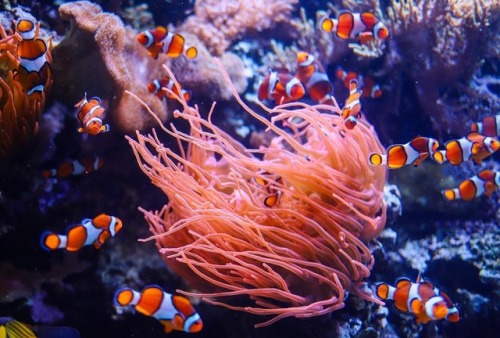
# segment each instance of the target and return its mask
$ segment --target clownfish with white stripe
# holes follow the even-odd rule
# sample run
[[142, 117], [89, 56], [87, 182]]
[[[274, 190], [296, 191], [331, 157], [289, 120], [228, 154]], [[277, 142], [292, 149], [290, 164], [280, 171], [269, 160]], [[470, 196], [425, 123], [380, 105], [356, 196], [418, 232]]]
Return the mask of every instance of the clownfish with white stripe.
[[86, 92], [84, 98], [77, 103], [76, 103], [74, 107], [77, 108], [77, 116], [82, 125], [78, 130], [79, 133], [85, 133], [93, 135], [96, 135], [100, 133], [107, 132], [110, 130], [108, 124], [103, 124], [103, 120], [105, 116], [105, 109], [101, 105], [101, 101], [99, 97], [93, 97], [88, 101]]
[[336, 72], [336, 76], [338, 79], [343, 81], [345, 87], [349, 89], [349, 84], [352, 79], [356, 79], [360, 88], [362, 92], [361, 98], [380, 98], [383, 94], [381, 89], [379, 85], [375, 83], [375, 82], [372, 78], [367, 76], [363, 76], [355, 72], [348, 72], [341, 68], [342, 67], [337, 67]]
[[271, 208], [278, 204], [281, 196], [281, 190], [277, 189], [277, 184], [281, 184], [282, 180], [281, 176], [272, 175], [268, 172], [264, 171], [259, 171], [255, 177], [254, 176], [254, 181], [259, 185], [264, 188], [269, 195], [264, 198], [263, 203], [265, 206]]
[[347, 11], [342, 11], [336, 20], [328, 17], [324, 18], [320, 21], [320, 26], [322, 30], [328, 33], [333, 31], [337, 37], [343, 40], [353, 39], [357, 39], [363, 44], [367, 43], [375, 39], [381, 41], [387, 39], [389, 35], [389, 30], [372, 12], [354, 13]]
[[191, 333], [200, 332], [203, 327], [203, 323], [199, 315], [190, 303], [189, 299], [181, 295], [174, 295], [164, 292], [160, 286], [154, 285], [148, 285], [140, 292], [127, 288], [123, 288], [116, 291], [114, 298], [115, 305], [123, 307], [133, 305], [137, 311], [144, 315], [156, 318], [164, 327], [164, 332], [169, 333], [175, 330]]
[[475, 122], [471, 124], [471, 132], [475, 132], [483, 136], [496, 137], [500, 136], [500, 115], [490, 115], [485, 117], [479, 122]]
[[444, 198], [450, 201], [455, 200], [460, 200], [469, 201], [484, 194], [489, 198], [500, 186], [500, 172], [485, 169], [481, 171], [476, 175], [461, 182], [457, 188], [441, 190]]
[[278, 104], [286, 103], [299, 100], [304, 96], [305, 92], [304, 88], [299, 79], [291, 75], [287, 69], [282, 69], [278, 71], [269, 71], [260, 85], [258, 91], [258, 97], [260, 101], [274, 99], [275, 103]]
[[333, 90], [333, 86], [323, 68], [315, 59], [313, 55], [303, 51], [297, 53], [297, 73], [296, 77], [303, 83], [310, 97], [315, 101], [324, 104], [334, 105], [333, 97], [331, 95]]
[[423, 161], [429, 157], [433, 158], [437, 162], [441, 164], [444, 160], [442, 153], [438, 152], [439, 145], [438, 141], [432, 138], [417, 136], [409, 142], [405, 144], [397, 144], [390, 146], [387, 150], [387, 155], [376, 153], [371, 153], [368, 158], [370, 164], [375, 166], [382, 165], [386, 165], [391, 169], [395, 169], [403, 167], [403, 166], [412, 164], [416, 167]]
[[171, 90], [175, 95], [179, 96], [183, 96], [186, 101], [190, 100], [191, 96], [190, 92], [180, 87], [180, 92], [172, 79], [166, 76], [159, 80], [155, 79], [155, 80], [147, 84], [147, 88], [149, 92], [155, 94], [158, 98], [163, 99], [165, 96], [169, 99], [175, 99], [174, 95], [163, 88]]
[[415, 316], [417, 323], [428, 323], [429, 321], [445, 319], [451, 322], [458, 322], [460, 319], [457, 307], [451, 301], [448, 295], [438, 289], [428, 280], [421, 280], [419, 275], [415, 284], [407, 278], [401, 278], [397, 280], [395, 286], [391, 286], [386, 283], [378, 283], [376, 286], [376, 296], [383, 300], [393, 300], [395, 308], [404, 313], [409, 313]]
[[66, 235], [62, 235], [52, 232], [46, 231], [42, 233], [40, 242], [43, 249], [50, 251], [61, 249], [66, 249], [66, 251], [72, 252], [80, 250], [82, 247], [92, 245], [98, 250], [110, 237], [114, 237], [122, 228], [123, 225], [121, 220], [114, 216], [110, 216], [103, 213], [92, 219], [87, 218], [82, 220], [80, 223], [69, 226], [66, 231]]
[[361, 104], [360, 102], [361, 92], [358, 88], [357, 80], [351, 79], [349, 88], [350, 90], [349, 96], [346, 101], [345, 105], [342, 111], [342, 115], [346, 128], [352, 130], [356, 126], [357, 122], [361, 117]]
[[198, 53], [196, 47], [185, 47], [185, 40], [183, 36], [179, 34], [175, 34], [168, 32], [166, 28], [162, 26], [158, 26], [157, 28], [141, 32], [141, 33], [137, 35], [137, 40], [142, 46], [148, 50], [150, 56], [157, 60], [159, 53], [164, 53], [169, 57], [176, 58], [184, 53], [187, 58], [192, 59], [196, 57]]
[[52, 72], [50, 64], [51, 59], [46, 42], [42, 39], [38, 38], [39, 24], [27, 19], [20, 19], [16, 25], [16, 31], [23, 39], [18, 43], [17, 52], [20, 60], [19, 67], [16, 71], [14, 78], [23, 85], [23, 87], [29, 97], [35, 95], [35, 97], [42, 95], [45, 89], [45, 85]]
[[439, 150], [445, 160], [449, 161], [453, 165], [459, 165], [469, 160], [473, 160], [477, 164], [481, 164], [483, 159], [489, 156], [495, 152], [500, 148], [500, 143], [497, 139], [472, 132], [466, 136], [459, 139], [451, 140], [445, 143], [446, 150]]
[[94, 156], [87, 156], [75, 160], [65, 161], [59, 164], [56, 168], [45, 170], [42, 172], [42, 176], [46, 178], [51, 178], [55, 177], [60, 178], [65, 178], [71, 176], [85, 175], [94, 171], [98, 170], [102, 167], [104, 163], [101, 157]]

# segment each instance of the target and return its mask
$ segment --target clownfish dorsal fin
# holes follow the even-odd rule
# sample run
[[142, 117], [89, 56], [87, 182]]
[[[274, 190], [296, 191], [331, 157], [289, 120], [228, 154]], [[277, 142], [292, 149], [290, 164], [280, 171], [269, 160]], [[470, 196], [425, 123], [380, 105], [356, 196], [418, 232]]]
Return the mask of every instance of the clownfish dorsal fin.
[[403, 278], [399, 278], [396, 282], [396, 286], [395, 284], [396, 289], [400, 289], [405, 287], [411, 285], [411, 280], [405, 277], [401, 277]]

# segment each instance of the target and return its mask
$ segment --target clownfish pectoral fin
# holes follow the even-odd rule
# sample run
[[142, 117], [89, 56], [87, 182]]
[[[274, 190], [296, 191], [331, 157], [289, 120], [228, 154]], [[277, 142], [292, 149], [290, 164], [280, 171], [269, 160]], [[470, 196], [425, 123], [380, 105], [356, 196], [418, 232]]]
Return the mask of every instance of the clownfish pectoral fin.
[[424, 161], [429, 155], [429, 153], [427, 152], [422, 152], [424, 153], [420, 153], [417, 158], [413, 163], [414, 167], [418, 167], [422, 161]]
[[484, 184], [485, 193], [484, 191], [484, 193], [487, 197], [491, 197], [492, 193], [496, 191], [497, 189], [497, 187], [495, 183], [491, 181], [489, 181]]
[[99, 130], [99, 132], [109, 132], [110, 130], [109, 124], [104, 124], [106, 125], [102, 125]]
[[363, 32], [358, 35], [358, 38], [361, 44], [367, 44], [372, 41], [374, 40], [374, 35], [370, 32]]
[[475, 142], [472, 144], [471, 151], [472, 155], [476, 155], [479, 154], [482, 148], [481, 144], [477, 142]]
[[410, 302], [410, 309], [412, 313], [418, 316], [421, 313], [423, 309], [422, 303], [417, 299], [419, 298], [413, 298]]

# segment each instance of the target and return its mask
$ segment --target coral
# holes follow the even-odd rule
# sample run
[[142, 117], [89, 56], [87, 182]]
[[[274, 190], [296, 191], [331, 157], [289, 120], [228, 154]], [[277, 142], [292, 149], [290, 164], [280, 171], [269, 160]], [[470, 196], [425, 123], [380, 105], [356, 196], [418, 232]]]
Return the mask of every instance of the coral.
[[[377, 301], [361, 288], [362, 280], [369, 276], [373, 258], [365, 242], [377, 236], [384, 227], [386, 210], [383, 199], [386, 168], [368, 166], [366, 158], [371, 151], [384, 151], [372, 127], [363, 120], [352, 130], [346, 130], [343, 126], [338, 105], [311, 106], [301, 103], [282, 105], [271, 110], [259, 104], [271, 117], [271, 122], [248, 107], [237, 94], [221, 64], [217, 61], [222, 75], [241, 107], [275, 134], [269, 146], [262, 145], [259, 149], [247, 149], [211, 122], [214, 105], [207, 120], [201, 118], [198, 111], [179, 98], [184, 111], [175, 111], [174, 117], [188, 122], [191, 129], [189, 135], [177, 129], [161, 128], [179, 143], [180, 154], [164, 146], [156, 132], [147, 136], [137, 133], [137, 140], [127, 137], [143, 172], [170, 198], [168, 203], [159, 213], [142, 209], [162, 255], [171, 268], [200, 293], [181, 292], [232, 309], [275, 317], [257, 326], [268, 325], [284, 317], [293, 316], [301, 318], [321, 315], [343, 307], [346, 290], [368, 300]], [[247, 295], [253, 302], [252, 306], [232, 306], [228, 297]], [[274, 192], [278, 199], [273, 207], [264, 206], [264, 199]], [[169, 77], [174, 75], [166, 67]], [[318, 107], [328, 113], [320, 113]]]
[[[71, 20], [72, 27], [60, 44], [54, 49], [54, 56], [57, 66], [54, 70], [58, 79], [57, 88], [53, 88], [59, 97], [66, 97], [69, 105], [79, 101], [85, 92], [89, 92], [90, 96], [96, 95], [109, 102], [108, 110], [114, 123], [112, 125], [123, 131], [128, 132], [144, 129], [151, 126], [153, 120], [136, 101], [122, 93], [126, 90], [132, 90], [153, 108], [162, 121], [166, 121], [168, 117], [167, 107], [161, 100], [147, 91], [146, 84], [158, 75], [161, 64], [147, 56], [147, 51], [138, 44], [135, 38], [136, 32], [126, 28], [118, 17], [112, 14], [102, 12], [101, 6], [85, 1], [77, 1], [63, 4], [58, 8], [62, 19]], [[161, 55], [160, 62], [165, 61], [166, 55]]]
[[[33, 144], [38, 131], [40, 118], [45, 105], [46, 95], [50, 88], [52, 80], [50, 73], [45, 75], [48, 69], [46, 66], [43, 70], [45, 76], [45, 80], [40, 82], [40, 78], [38, 73], [30, 73], [29, 77], [24, 70], [20, 68], [20, 64], [21, 60], [18, 54], [18, 48], [23, 42], [22, 37], [17, 33], [7, 33], [0, 23], [0, 159], [5, 159], [10, 157], [15, 154], [20, 154]], [[33, 80], [45, 86], [40, 95], [28, 94], [34, 84]], [[47, 62], [51, 63], [51, 56], [50, 49], [46, 51]], [[38, 28], [34, 39], [39, 39]]]
[[192, 33], [198, 36], [204, 43], [210, 52], [219, 56], [223, 54], [233, 42], [246, 36], [253, 32], [260, 32], [272, 28], [279, 23], [286, 23], [289, 19], [294, 6], [299, 1], [295, 0], [261, 0], [247, 1], [243, 0], [231, 1], [209, 0], [197, 0], [194, 9], [194, 16], [190, 16], [185, 23], [178, 27], [178, 31]]

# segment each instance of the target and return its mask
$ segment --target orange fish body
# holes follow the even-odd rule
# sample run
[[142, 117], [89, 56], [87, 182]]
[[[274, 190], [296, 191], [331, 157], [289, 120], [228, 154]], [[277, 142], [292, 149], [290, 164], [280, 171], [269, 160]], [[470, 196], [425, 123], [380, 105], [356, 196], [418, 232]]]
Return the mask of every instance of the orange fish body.
[[399, 278], [394, 287], [384, 283], [377, 284], [376, 291], [376, 296], [383, 300], [390, 300], [394, 301], [394, 305], [400, 312], [413, 314], [416, 318], [417, 323], [428, 323], [428, 321], [445, 319], [451, 322], [457, 322], [459, 318], [458, 310], [446, 294], [440, 291], [436, 288], [427, 280], [420, 281], [419, 277], [416, 283], [412, 283], [408, 278]]
[[185, 38], [179, 34], [175, 34], [168, 32], [166, 28], [159, 25], [157, 28], [142, 32], [137, 36], [137, 40], [142, 46], [148, 50], [150, 56], [156, 59], [160, 53], [165, 53], [168, 57], [176, 58], [184, 53], [187, 58], [191, 59], [197, 57], [197, 49], [194, 47], [185, 48]]
[[85, 157], [75, 160], [62, 162], [57, 168], [43, 171], [42, 175], [46, 178], [56, 177], [59, 178], [65, 178], [71, 176], [76, 176], [90, 173], [99, 169], [103, 166], [103, 160], [98, 157]]
[[361, 98], [378, 98], [382, 96], [382, 91], [379, 85], [375, 83], [373, 79], [367, 76], [362, 76], [355, 72], [347, 72], [340, 67], [337, 67], [336, 72], [336, 76], [338, 79], [343, 81], [345, 87], [349, 89], [350, 81], [354, 79], [358, 81], [358, 85], [362, 92]]
[[156, 285], [148, 285], [140, 293], [129, 288], [123, 288], [118, 290], [115, 294], [114, 301], [116, 306], [127, 306], [131, 305], [135, 306], [136, 311], [148, 316], [156, 318], [164, 327], [165, 332], [169, 333], [175, 330], [191, 333], [200, 332], [203, 327], [202, 320], [189, 301], [186, 297], [179, 295], [174, 295], [164, 292], [162, 288]]
[[104, 125], [103, 120], [105, 116], [105, 109], [100, 105], [101, 101], [99, 97], [94, 97], [87, 101], [86, 92], [84, 98], [76, 104], [75, 103], [75, 108], [77, 108], [77, 114], [78, 118], [82, 125], [82, 127], [78, 129], [78, 133], [85, 133], [93, 135], [96, 135], [100, 133], [109, 131], [109, 125]]
[[495, 152], [500, 148], [500, 142], [496, 139], [488, 136], [484, 136], [473, 132], [459, 139], [448, 141], [445, 145], [446, 150], [442, 150], [440, 151], [445, 160], [449, 161], [453, 165], [459, 165], [471, 159], [477, 164], [481, 164], [483, 159], [489, 156]]
[[445, 198], [450, 201], [460, 199], [465, 201], [469, 201], [484, 194], [489, 198], [500, 186], [500, 172], [489, 170], [483, 170], [476, 175], [461, 182], [458, 188], [449, 189], [445, 189], [441, 192]]
[[16, 30], [22, 38], [17, 47], [17, 53], [20, 60], [19, 67], [14, 78], [22, 84], [28, 96], [39, 97], [44, 91], [46, 82], [51, 75], [52, 71], [46, 42], [42, 39], [38, 38], [38, 24], [26, 19], [22, 19], [17, 22], [16, 26]]
[[276, 175], [272, 175], [267, 172], [259, 171], [255, 177], [254, 180], [257, 184], [264, 188], [268, 194], [263, 200], [263, 204], [267, 207], [271, 208], [278, 204], [281, 196], [281, 190], [279, 190], [277, 184], [282, 184], [282, 179], [280, 176], [276, 177]]
[[475, 122], [471, 124], [471, 132], [475, 132], [483, 136], [496, 137], [500, 136], [500, 115], [490, 115], [485, 117], [479, 122]]
[[66, 235], [62, 235], [47, 231], [41, 234], [41, 245], [43, 249], [50, 251], [63, 248], [70, 252], [79, 250], [84, 246], [93, 245], [97, 250], [111, 237], [115, 236], [122, 229], [122, 221], [117, 217], [101, 214], [92, 219], [84, 219], [81, 223], [70, 226], [66, 231]]
[[354, 39], [360, 40], [361, 43], [366, 43], [374, 39], [382, 41], [386, 39], [389, 35], [389, 32], [386, 26], [370, 12], [356, 13], [345, 11], [340, 13], [337, 19], [325, 18], [320, 21], [320, 26], [323, 31], [328, 32], [334, 32], [337, 37], [343, 40]]
[[294, 77], [286, 70], [282, 70], [278, 71], [270, 71], [263, 80], [258, 89], [258, 97], [260, 101], [274, 99], [275, 103], [278, 104], [286, 103], [298, 100], [304, 96], [305, 92], [304, 88], [300, 81], [295, 77]]
[[163, 99], [165, 96], [169, 99], [175, 99], [176, 97], [163, 88], [167, 88], [172, 91], [175, 95], [179, 96], [183, 96], [186, 101], [190, 100], [191, 96], [190, 92], [186, 90], [181, 87], [179, 93], [179, 89], [175, 86], [174, 81], [167, 76], [166, 75], [163, 79], [159, 80], [153, 80], [152, 82], [148, 83], [147, 87], [149, 92], [155, 94], [158, 98]]
[[358, 90], [357, 80], [352, 79], [350, 83], [350, 93], [348, 98], [342, 111], [342, 116], [344, 120], [344, 124], [346, 128], [351, 130], [354, 128], [361, 116], [361, 102], [360, 104], [361, 91]]
[[369, 156], [369, 161], [371, 165], [386, 165], [391, 169], [396, 169], [411, 164], [417, 166], [429, 156], [439, 163], [444, 162], [443, 156], [438, 150], [439, 144], [436, 139], [418, 136], [405, 144], [397, 144], [390, 146], [387, 150], [387, 155], [383, 155], [378, 153], [371, 153]]
[[316, 61], [314, 56], [306, 52], [297, 52], [297, 77], [304, 85], [310, 97], [315, 101], [324, 104], [334, 105], [333, 99], [330, 93], [333, 91], [333, 87], [327, 75], [324, 71], [322, 66]]

